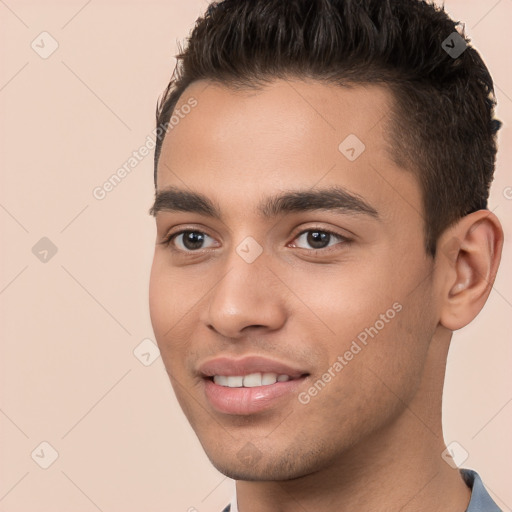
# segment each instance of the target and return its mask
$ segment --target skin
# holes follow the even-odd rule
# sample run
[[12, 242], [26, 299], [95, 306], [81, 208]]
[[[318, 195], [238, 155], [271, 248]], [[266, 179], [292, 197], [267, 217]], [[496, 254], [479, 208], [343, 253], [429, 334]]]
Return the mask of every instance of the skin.
[[[425, 253], [421, 191], [413, 171], [396, 166], [391, 156], [387, 135], [392, 96], [384, 86], [371, 85], [348, 88], [290, 79], [278, 80], [258, 91], [237, 91], [203, 81], [192, 84], [181, 97], [177, 109], [193, 96], [199, 104], [165, 136], [158, 168], [157, 192], [171, 185], [203, 194], [220, 206], [222, 221], [198, 213], [160, 211], [156, 214], [157, 236], [150, 285], [150, 312], [157, 343], [179, 402], [213, 466], [236, 481], [240, 512], [309, 510], [422, 511], [465, 511], [471, 494], [458, 473], [442, 459], [441, 399], [447, 353], [453, 330], [463, 327], [477, 315], [487, 299], [498, 268], [503, 236], [499, 221], [490, 211], [479, 211], [465, 217], [445, 231], [439, 240], [436, 259]], [[295, 393], [277, 407], [249, 415], [229, 415], [214, 410], [205, 397], [203, 379], [196, 373], [199, 364], [215, 356], [265, 355], [309, 372], [299, 391], [307, 391], [350, 347], [357, 335], [372, 325], [397, 302], [403, 309], [307, 404], [300, 403]], [[318, 189], [332, 185], [340, 186], [363, 199], [377, 211], [379, 217], [323, 210], [295, 212], [268, 219], [257, 215], [256, 206], [263, 198], [283, 191]], [[189, 250], [179, 235], [169, 246], [161, 243], [167, 234], [182, 229], [206, 233], [204, 249]], [[349, 161], [337, 148], [350, 133], [365, 143], [365, 151], [354, 161]], [[264, 248], [262, 254], [249, 264], [235, 250], [250, 235]], [[351, 241], [331, 237], [326, 248], [311, 246], [306, 230], [331, 230]], [[239, 456], [249, 450], [249, 459]]]

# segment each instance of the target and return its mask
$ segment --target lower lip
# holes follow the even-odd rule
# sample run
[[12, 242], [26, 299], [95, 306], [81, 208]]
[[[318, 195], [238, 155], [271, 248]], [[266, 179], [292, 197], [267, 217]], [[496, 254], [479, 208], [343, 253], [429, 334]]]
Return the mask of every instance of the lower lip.
[[305, 376], [300, 378], [291, 380], [284, 382], [277, 382], [271, 385], [252, 387], [244, 387], [232, 388], [218, 385], [209, 379], [205, 379], [205, 393], [208, 400], [215, 410], [226, 414], [241, 415], [250, 415], [270, 408], [275, 406], [285, 398], [290, 398], [297, 394], [295, 390], [304, 382]]

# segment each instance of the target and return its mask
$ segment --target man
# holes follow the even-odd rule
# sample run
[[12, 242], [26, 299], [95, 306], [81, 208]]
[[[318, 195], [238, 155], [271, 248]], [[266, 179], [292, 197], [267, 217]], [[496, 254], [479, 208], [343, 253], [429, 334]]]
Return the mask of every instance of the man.
[[499, 264], [504, 235], [498, 218], [486, 208], [495, 163], [497, 122], [492, 80], [482, 60], [442, 9], [418, 0], [227, 0], [211, 5], [195, 27], [157, 110], [158, 145], [155, 154], [155, 202], [150, 212], [156, 217], [157, 239], [150, 283], [150, 316], [163, 361], [180, 404], [214, 467], [236, 481], [236, 496], [226, 512], [329, 511], [499, 511], [475, 471], [458, 469], [442, 439], [441, 402], [446, 359], [453, 331], [467, 325], [481, 310], [490, 292]]

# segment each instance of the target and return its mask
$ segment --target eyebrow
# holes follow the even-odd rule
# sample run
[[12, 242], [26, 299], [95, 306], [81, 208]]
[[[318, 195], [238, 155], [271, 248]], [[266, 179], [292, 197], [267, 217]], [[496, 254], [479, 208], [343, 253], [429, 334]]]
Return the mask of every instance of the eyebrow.
[[[257, 205], [257, 211], [263, 218], [271, 218], [296, 212], [317, 211], [331, 211], [347, 214], [359, 214], [379, 218], [378, 211], [359, 196], [337, 186], [313, 190], [295, 190], [274, 195], [266, 198]], [[148, 213], [154, 216], [160, 212], [186, 212], [195, 213], [222, 220], [222, 214], [219, 205], [201, 193], [193, 192], [175, 187], [168, 187], [156, 192], [154, 203]]]

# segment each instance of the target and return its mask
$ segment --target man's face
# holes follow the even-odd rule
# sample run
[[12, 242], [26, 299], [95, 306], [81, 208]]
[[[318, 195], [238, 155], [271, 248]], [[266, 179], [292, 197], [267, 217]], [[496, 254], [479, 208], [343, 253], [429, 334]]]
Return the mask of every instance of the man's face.
[[[337, 87], [318, 83], [279, 80], [259, 91], [237, 92], [205, 81], [192, 84], [180, 99], [177, 110], [192, 97], [198, 102], [166, 135], [159, 160], [157, 193], [172, 188], [205, 196], [219, 212], [220, 219], [171, 194], [163, 197], [157, 216], [157, 237], [150, 286], [150, 313], [157, 342], [177, 398], [212, 463], [232, 479], [279, 480], [297, 477], [329, 467], [398, 421], [420, 386], [430, 342], [438, 323], [432, 280], [433, 261], [425, 254], [421, 191], [413, 173], [395, 166], [386, 144], [391, 93], [380, 86]], [[309, 193], [303, 200], [268, 201], [281, 195], [296, 192]], [[314, 201], [316, 193], [335, 189], [342, 193]], [[158, 243], [181, 230], [167, 245]]]

